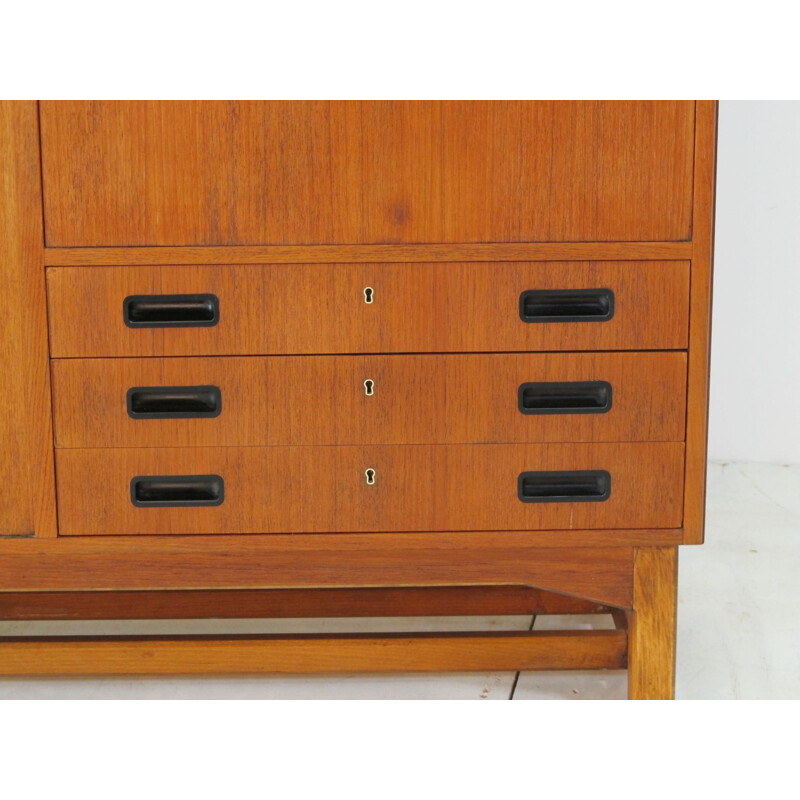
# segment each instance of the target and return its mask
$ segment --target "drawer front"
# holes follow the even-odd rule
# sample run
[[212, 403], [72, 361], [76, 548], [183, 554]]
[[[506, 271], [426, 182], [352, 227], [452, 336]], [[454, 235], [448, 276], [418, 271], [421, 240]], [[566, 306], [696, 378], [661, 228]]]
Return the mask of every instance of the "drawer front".
[[668, 241], [690, 238], [695, 106], [691, 101], [525, 102], [387, 102], [95, 102], [41, 102], [41, 128], [46, 239], [51, 247], [114, 245], [359, 244], [395, 242]]
[[56, 445], [61, 448], [480, 443], [553, 442], [680, 441], [684, 439], [686, 363], [684, 352], [638, 353], [247, 357], [230, 358], [64, 359], [52, 363]]
[[[57, 450], [58, 509], [61, 535], [349, 532], [643, 528], [678, 528], [682, 519], [683, 443], [494, 445], [133, 449]], [[183, 487], [163, 484], [162, 477], [188, 476]], [[140, 494], [132, 498], [132, 482], [139, 478]], [[175, 507], [158, 504], [173, 501], [182, 504]], [[607, 500], [599, 498], [610, 488]]]
[[50, 268], [47, 274], [51, 353], [56, 358], [173, 355], [254, 355], [287, 354], [686, 349], [688, 331], [689, 261], [622, 262], [549, 262], [297, 265]]

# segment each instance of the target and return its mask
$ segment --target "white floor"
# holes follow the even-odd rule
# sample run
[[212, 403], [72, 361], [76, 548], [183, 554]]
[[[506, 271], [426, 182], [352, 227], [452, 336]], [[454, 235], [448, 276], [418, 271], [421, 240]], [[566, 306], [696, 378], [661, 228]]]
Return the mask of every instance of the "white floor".
[[[729, 463], [709, 466], [708, 515], [705, 546], [681, 548], [678, 621], [677, 696], [683, 699], [800, 699], [800, 630], [796, 611], [800, 606], [800, 466]], [[426, 699], [623, 699], [627, 693], [625, 671], [610, 672], [458, 674], [421, 675], [171, 679], [102, 680], [47, 679], [0, 680], [0, 699], [65, 698]], [[404, 620], [312, 620], [196, 622], [180, 624], [184, 631], [276, 632], [398, 630], [468, 630], [582, 627], [590, 624], [590, 618], [516, 617], [492, 618], [440, 618]], [[0, 623], [0, 634], [138, 632], [153, 632], [171, 629], [159, 622], [108, 623], [5, 623]], [[595, 620], [596, 624], [611, 625], [606, 616]]]

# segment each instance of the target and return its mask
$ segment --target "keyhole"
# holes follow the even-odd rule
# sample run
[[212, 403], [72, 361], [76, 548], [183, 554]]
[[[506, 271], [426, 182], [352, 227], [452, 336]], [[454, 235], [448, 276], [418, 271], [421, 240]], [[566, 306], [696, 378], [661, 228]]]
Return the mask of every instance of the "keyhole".
[[375, 482], [375, 469], [370, 468], [365, 471], [366, 481], [367, 485], [373, 485]]
[[372, 287], [367, 287], [363, 289], [364, 296], [364, 300], [366, 304], [372, 304], [374, 297], [374, 291]]
[[370, 379], [366, 379], [364, 383], [365, 392], [366, 396], [373, 396], [374, 392], [374, 382]]

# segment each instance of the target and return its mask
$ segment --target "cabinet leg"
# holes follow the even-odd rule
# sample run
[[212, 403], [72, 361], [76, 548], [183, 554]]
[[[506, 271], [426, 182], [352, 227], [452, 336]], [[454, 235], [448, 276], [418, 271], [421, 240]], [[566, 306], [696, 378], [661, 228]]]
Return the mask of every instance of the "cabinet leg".
[[677, 547], [667, 548], [636, 548], [634, 555], [633, 578], [633, 610], [629, 613], [628, 630], [628, 694], [630, 699], [674, 699], [677, 592]]

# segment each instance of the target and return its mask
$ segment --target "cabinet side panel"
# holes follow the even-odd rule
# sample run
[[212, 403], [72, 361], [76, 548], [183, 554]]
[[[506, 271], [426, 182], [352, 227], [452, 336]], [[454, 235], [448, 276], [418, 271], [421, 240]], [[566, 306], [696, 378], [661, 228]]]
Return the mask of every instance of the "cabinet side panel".
[[717, 103], [713, 101], [698, 101], [696, 115], [695, 172], [693, 220], [693, 257], [691, 266], [689, 351], [688, 374], [684, 524], [686, 544], [702, 543], [704, 535], [707, 447], [707, 431], [713, 259], [717, 127]]
[[0, 536], [52, 536], [56, 534], [54, 471], [48, 355], [38, 128], [37, 102], [0, 101], [0, 272], [5, 300], [0, 317], [0, 367], [2, 371], [4, 407], [0, 416], [0, 474], [3, 484], [0, 494]]

